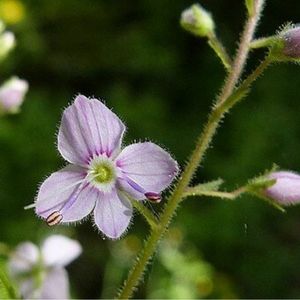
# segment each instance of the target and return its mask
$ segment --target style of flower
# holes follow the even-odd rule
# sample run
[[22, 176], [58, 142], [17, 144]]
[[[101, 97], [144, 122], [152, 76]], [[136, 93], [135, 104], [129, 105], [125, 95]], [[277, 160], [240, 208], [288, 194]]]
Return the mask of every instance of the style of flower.
[[46, 299], [65, 299], [70, 298], [69, 291], [69, 284], [68, 275], [64, 267], [66, 266], [78, 257], [82, 251], [80, 244], [76, 241], [61, 235], [52, 235], [46, 239], [40, 248], [30, 242], [25, 242], [20, 244], [13, 253], [8, 264], [11, 275], [19, 286], [20, 291], [22, 298], [29, 299], [35, 298]]
[[82, 95], [78, 95], [73, 103], [64, 111], [58, 135], [58, 149], [60, 153], [70, 164], [59, 171], [54, 173], [44, 181], [39, 190], [36, 201], [36, 214], [46, 220], [49, 225], [80, 221], [93, 211], [93, 218], [96, 225], [103, 234], [112, 239], [119, 238], [129, 226], [132, 215], [132, 206], [128, 196], [138, 201], [149, 199], [159, 198], [160, 193], [171, 184], [178, 171], [177, 163], [165, 150], [153, 143], [149, 142], [131, 144], [121, 151], [121, 143], [126, 127], [116, 115], [97, 99], [89, 99]]
[[6, 81], [0, 88], [0, 114], [7, 113], [17, 113], [19, 110], [24, 100], [24, 97], [28, 90], [28, 85], [27, 81], [20, 79], [17, 77], [12, 77], [12, 78]]
[[288, 171], [281, 171], [272, 173], [268, 176], [270, 179], [274, 179], [277, 181], [273, 185], [265, 190], [265, 194], [269, 197], [273, 199], [277, 202], [282, 205], [287, 205], [296, 204], [300, 202], [300, 175], [294, 172]]

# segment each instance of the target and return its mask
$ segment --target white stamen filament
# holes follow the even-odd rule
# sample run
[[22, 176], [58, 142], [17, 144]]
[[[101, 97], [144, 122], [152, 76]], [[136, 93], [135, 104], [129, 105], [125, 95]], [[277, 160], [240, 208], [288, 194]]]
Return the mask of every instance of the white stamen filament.
[[24, 210], [26, 210], [31, 209], [35, 207], [37, 205], [34, 203], [31, 204], [26, 206], [25, 205]]

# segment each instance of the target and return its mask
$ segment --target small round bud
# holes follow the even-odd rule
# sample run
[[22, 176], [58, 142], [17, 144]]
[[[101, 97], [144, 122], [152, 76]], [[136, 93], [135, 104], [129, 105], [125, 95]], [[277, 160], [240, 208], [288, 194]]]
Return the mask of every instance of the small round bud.
[[284, 28], [276, 35], [268, 39], [270, 48], [270, 57], [275, 61], [280, 61], [284, 62], [288, 61], [295, 62], [300, 62], [300, 26], [289, 25]]
[[300, 175], [294, 172], [288, 171], [281, 171], [272, 173], [268, 176], [270, 179], [274, 179], [277, 181], [273, 185], [267, 188], [264, 192], [266, 196], [274, 200], [278, 203], [285, 206], [293, 204], [296, 204], [300, 202]]
[[288, 57], [290, 57], [294, 59], [300, 59], [300, 26], [298, 26], [296, 27], [291, 29], [284, 33], [283, 37], [284, 41], [284, 43], [283, 54]]
[[28, 85], [27, 81], [20, 79], [17, 77], [12, 77], [12, 78], [5, 82], [0, 88], [0, 114], [11, 113], [16, 113], [19, 111], [20, 107], [23, 103], [24, 97], [28, 89]]
[[214, 31], [215, 25], [212, 17], [210, 13], [203, 8], [198, 4], [195, 4], [190, 7], [184, 10], [181, 15], [181, 19], [180, 21], [181, 25], [184, 29], [197, 36], [204, 37], [208, 36], [208, 35]]

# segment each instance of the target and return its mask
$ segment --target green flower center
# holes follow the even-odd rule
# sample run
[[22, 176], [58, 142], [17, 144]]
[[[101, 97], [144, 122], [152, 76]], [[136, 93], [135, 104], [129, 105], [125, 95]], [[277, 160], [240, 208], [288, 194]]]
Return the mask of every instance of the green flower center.
[[99, 183], [107, 183], [111, 182], [114, 178], [115, 177], [115, 173], [112, 167], [108, 164], [104, 162], [98, 164], [93, 168], [94, 180]]

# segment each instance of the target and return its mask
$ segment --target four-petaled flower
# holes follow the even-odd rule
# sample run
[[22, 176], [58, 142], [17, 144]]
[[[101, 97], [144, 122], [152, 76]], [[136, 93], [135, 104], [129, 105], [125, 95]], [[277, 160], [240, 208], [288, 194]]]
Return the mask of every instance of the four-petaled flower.
[[122, 138], [126, 127], [116, 115], [97, 99], [89, 99], [82, 95], [78, 95], [71, 106], [64, 111], [58, 135], [58, 149], [61, 154], [70, 164], [59, 171], [54, 173], [44, 181], [39, 190], [35, 205], [37, 215], [45, 219], [49, 225], [79, 221], [88, 215], [93, 211], [94, 221], [101, 232], [108, 237], [114, 239], [119, 238], [128, 227], [132, 214], [132, 206], [126, 195], [138, 200], [158, 198], [161, 191], [168, 187], [178, 172], [178, 165], [167, 152], [155, 144], [150, 142], [132, 144], [121, 150]]
[[82, 250], [80, 244], [76, 241], [61, 235], [52, 235], [46, 239], [40, 248], [30, 242], [24, 242], [19, 245], [13, 253], [9, 261], [9, 269], [12, 276], [18, 285], [19, 285], [21, 296], [26, 299], [38, 298], [41, 299], [65, 299], [69, 298], [69, 284], [68, 275], [64, 267], [73, 261], [81, 254]]

